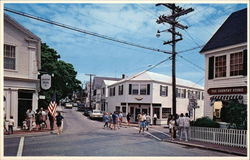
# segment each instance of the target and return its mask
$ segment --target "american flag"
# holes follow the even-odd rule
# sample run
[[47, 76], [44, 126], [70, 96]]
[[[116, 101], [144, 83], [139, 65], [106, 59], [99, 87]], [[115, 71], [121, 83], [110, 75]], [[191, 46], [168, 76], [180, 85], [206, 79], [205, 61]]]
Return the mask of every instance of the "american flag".
[[50, 103], [48, 107], [48, 110], [53, 117], [57, 116], [56, 115], [57, 104], [56, 101], [56, 95], [54, 94]]

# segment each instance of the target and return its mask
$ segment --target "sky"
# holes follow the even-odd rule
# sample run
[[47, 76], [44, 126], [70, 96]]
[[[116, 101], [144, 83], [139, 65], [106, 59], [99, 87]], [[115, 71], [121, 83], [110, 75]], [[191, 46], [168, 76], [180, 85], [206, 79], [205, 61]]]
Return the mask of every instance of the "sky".
[[[111, 4], [83, 3], [85, 4], [76, 3], [72, 4], [68, 3], [17, 3], [5, 3], [3, 7], [27, 13], [39, 17], [51, 20], [103, 35], [157, 49], [171, 51], [171, 45], [163, 45], [164, 41], [172, 40], [170, 32], [162, 32], [159, 38], [156, 37], [157, 30], [162, 31], [171, 27], [167, 24], [157, 24], [156, 21], [159, 15], [170, 15], [170, 10], [163, 6], [155, 6], [155, 4], [138, 4], [134, 3], [126, 4]], [[42, 42], [55, 49], [60, 55], [62, 60], [72, 64], [77, 72], [77, 78], [84, 83], [89, 81], [89, 76], [84, 75], [90, 73], [99, 76], [103, 76], [121, 78], [122, 74], [129, 76], [143, 71], [165, 59], [167, 59], [170, 55], [126, 45], [58, 27], [8, 12], [4, 12], [41, 38]], [[184, 51], [189, 49], [196, 48], [190, 51], [179, 53], [176, 60], [176, 74], [177, 78], [186, 79], [203, 86], [205, 74], [204, 67], [204, 56], [198, 52], [202, 49], [197, 47], [205, 45], [212, 36], [232, 12], [248, 7], [246, 4], [183, 4], [178, 4], [185, 9], [192, 7], [194, 11], [179, 18], [179, 23], [189, 26], [186, 30], [177, 29], [177, 31], [183, 35], [183, 40], [178, 42], [176, 46], [177, 51]], [[153, 72], [172, 76], [172, 62], [169, 60], [151, 70]]]

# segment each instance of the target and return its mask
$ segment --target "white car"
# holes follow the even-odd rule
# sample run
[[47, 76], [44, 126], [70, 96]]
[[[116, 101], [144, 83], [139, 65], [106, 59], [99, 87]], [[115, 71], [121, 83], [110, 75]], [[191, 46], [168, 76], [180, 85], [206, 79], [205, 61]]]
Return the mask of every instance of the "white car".
[[94, 111], [90, 112], [90, 119], [102, 119], [103, 117], [103, 113], [99, 110], [92, 110]]
[[73, 107], [72, 103], [65, 103], [65, 108], [69, 108], [72, 109]]

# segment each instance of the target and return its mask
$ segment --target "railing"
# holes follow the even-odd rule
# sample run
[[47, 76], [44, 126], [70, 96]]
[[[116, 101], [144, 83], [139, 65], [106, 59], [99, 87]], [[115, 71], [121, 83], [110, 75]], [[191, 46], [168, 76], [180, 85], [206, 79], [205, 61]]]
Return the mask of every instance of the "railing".
[[194, 127], [190, 127], [191, 137], [189, 137], [193, 140], [201, 141], [206, 142], [217, 144], [233, 146], [237, 147], [241, 147], [246, 148], [247, 146], [247, 131], [245, 130], [228, 129], [216, 128], [195, 127]]

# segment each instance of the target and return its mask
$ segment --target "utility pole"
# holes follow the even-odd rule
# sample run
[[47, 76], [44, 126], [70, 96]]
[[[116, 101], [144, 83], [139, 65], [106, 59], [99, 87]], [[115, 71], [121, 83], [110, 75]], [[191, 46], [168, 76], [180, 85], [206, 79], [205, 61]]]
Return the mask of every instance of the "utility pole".
[[[182, 40], [182, 35], [178, 32], [176, 32], [176, 27], [182, 29], [187, 29], [188, 27], [181, 24], [177, 21], [177, 18], [184, 15], [189, 13], [193, 11], [195, 9], [190, 8], [188, 9], [184, 9], [181, 7], [175, 5], [175, 4], [164, 3], [160, 3], [155, 5], [158, 6], [162, 5], [172, 10], [172, 14], [168, 16], [163, 15], [159, 16], [156, 22], [157, 24], [166, 23], [170, 24], [171, 26], [171, 28], [161, 31], [158, 30], [156, 36], [159, 37], [161, 32], [165, 32], [167, 31], [171, 33], [172, 35], [172, 40], [170, 41], [166, 41], [162, 44], [164, 45], [168, 44], [172, 45], [172, 112], [175, 117], [176, 117], [176, 42]], [[180, 37], [177, 39], [176, 35]]]
[[92, 101], [91, 97], [92, 91], [92, 76], [96, 76], [93, 74], [86, 74], [84, 75], [90, 76], [90, 86], [89, 99], [89, 106], [92, 111], [92, 103], [91, 105]]

